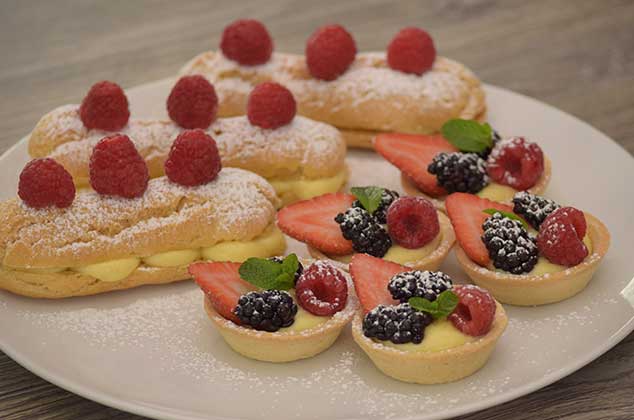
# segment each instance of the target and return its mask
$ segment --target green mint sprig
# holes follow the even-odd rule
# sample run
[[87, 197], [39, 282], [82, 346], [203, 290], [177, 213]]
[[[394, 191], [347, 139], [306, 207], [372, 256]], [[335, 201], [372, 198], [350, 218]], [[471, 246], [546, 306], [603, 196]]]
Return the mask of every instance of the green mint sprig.
[[448, 121], [442, 126], [441, 131], [443, 137], [460, 150], [464, 152], [472, 152], [479, 153], [493, 146], [493, 134], [491, 126], [487, 123], [481, 124], [477, 121], [461, 119], [453, 119]]
[[284, 258], [281, 264], [277, 262], [266, 259], [252, 257], [243, 262], [239, 268], [240, 277], [244, 280], [262, 289], [271, 290], [290, 290], [294, 285], [294, 277], [299, 265], [298, 257], [293, 253]]
[[380, 187], [372, 186], [368, 186], [364, 187], [354, 187], [350, 189], [352, 193], [359, 201], [365, 210], [372, 214], [377, 210], [380, 205], [384, 189]]
[[444, 318], [453, 312], [459, 301], [458, 296], [450, 290], [445, 290], [437, 296], [436, 300], [430, 301], [421, 297], [413, 297], [409, 298], [408, 302], [412, 308], [416, 310], [429, 313], [434, 319]]
[[502, 216], [510, 219], [519, 221], [523, 226], [526, 229], [528, 229], [528, 226], [526, 222], [520, 217], [513, 213], [499, 210], [493, 208], [489, 208], [482, 211], [487, 214], [493, 215], [496, 213], [500, 213]]

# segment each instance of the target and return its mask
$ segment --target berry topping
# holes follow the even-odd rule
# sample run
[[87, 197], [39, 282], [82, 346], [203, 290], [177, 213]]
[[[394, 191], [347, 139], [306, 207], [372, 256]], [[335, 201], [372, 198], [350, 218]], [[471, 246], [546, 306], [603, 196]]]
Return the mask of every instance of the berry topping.
[[495, 213], [484, 222], [482, 239], [488, 251], [494, 267], [515, 274], [529, 273], [537, 263], [538, 259], [538, 250], [534, 240], [529, 234], [520, 221], [508, 218], [499, 213]]
[[428, 33], [421, 29], [413, 27], [408, 27], [399, 31], [388, 46], [387, 55], [388, 64], [392, 69], [407, 73], [411, 73], [421, 75], [432, 67], [436, 57], [436, 50], [432, 39]]
[[547, 198], [531, 194], [525, 191], [515, 193], [513, 200], [514, 205], [513, 212], [520, 215], [534, 228], [538, 230], [547, 216], [560, 207], [556, 202]]
[[336, 79], [347, 70], [354, 60], [357, 51], [355, 42], [352, 36], [341, 25], [326, 25], [316, 30], [310, 37], [307, 42], [305, 50], [306, 62], [311, 75], [316, 78], [328, 81]]
[[81, 120], [86, 128], [91, 129], [98, 129], [108, 131], [116, 131], [122, 129], [128, 122], [130, 114], [126, 95], [119, 85], [108, 81], [102, 81], [93, 85], [83, 100], [79, 111]]
[[[294, 283], [296, 284], [299, 278], [302, 274], [304, 270], [304, 268], [302, 264], [298, 260], [298, 267], [294, 275]], [[285, 261], [283, 257], [273, 256], [275, 257], [270, 257], [269, 260], [273, 261], [279, 264], [281, 264]]]
[[525, 190], [534, 186], [541, 176], [544, 170], [544, 162], [543, 153], [540, 147], [535, 143], [527, 143], [523, 137], [515, 137], [500, 141], [493, 149], [488, 158], [487, 165], [488, 174], [492, 180], [498, 183], [509, 186], [517, 190]]
[[588, 254], [588, 250], [583, 241], [587, 228], [585, 217], [581, 211], [572, 207], [565, 207], [557, 209], [553, 212], [545, 219], [540, 228], [537, 238], [537, 245], [541, 254], [553, 263], [566, 266], [574, 266], [582, 262]]
[[362, 324], [363, 332], [366, 337], [373, 338], [384, 341], [390, 341], [396, 344], [412, 343], [416, 344], [421, 343], [424, 337], [424, 332], [426, 327], [433, 322], [432, 316], [427, 313], [416, 311], [409, 304], [405, 303], [395, 306], [388, 306], [380, 305], [369, 312], [365, 316]]
[[392, 277], [387, 286], [389, 291], [394, 299], [404, 303], [408, 301], [410, 297], [420, 297], [434, 302], [438, 296], [446, 290], [452, 289], [452, 279], [447, 274], [440, 272], [424, 271], [416, 270], [399, 273]]
[[337, 269], [329, 263], [322, 261], [317, 261], [307, 268], [297, 283], [296, 290], [297, 299], [301, 307], [313, 314], [319, 316], [330, 316], [340, 311], [345, 307], [348, 296], [348, 288], [346, 280], [343, 274]]
[[342, 234], [344, 238], [352, 241], [353, 248], [356, 252], [368, 254], [377, 257], [383, 257], [387, 252], [392, 244], [390, 237], [387, 232], [365, 209], [358, 207], [351, 207], [344, 212], [337, 214], [334, 220], [339, 224]]
[[446, 198], [445, 202], [445, 206], [455, 232], [457, 240], [461, 247], [469, 257], [473, 261], [482, 266], [486, 266], [489, 262], [489, 253], [481, 238], [483, 234], [482, 224], [490, 216], [482, 211], [488, 209], [495, 209], [500, 211], [511, 212], [511, 207], [506, 205], [466, 193], [453, 193]]
[[485, 161], [475, 153], [459, 153], [461, 152], [447, 153], [442, 152], [435, 156], [427, 169], [431, 174], [436, 175], [437, 179], [438, 185], [444, 188], [448, 193], [459, 192], [467, 192], [475, 194], [488, 185], [489, 181], [487, 174]]
[[343, 193], [329, 193], [307, 200], [297, 202], [283, 208], [277, 213], [277, 224], [282, 231], [295, 239], [305, 243], [329, 255], [345, 255], [353, 252], [352, 243], [344, 238], [334, 216], [347, 210], [355, 199], [352, 195]]
[[453, 312], [447, 317], [457, 329], [470, 336], [480, 336], [489, 332], [494, 321], [496, 309], [496, 303], [492, 296], [485, 290], [476, 286], [470, 285], [458, 285], [454, 287], [453, 291], [459, 298], [459, 302]]
[[240, 264], [227, 262], [199, 262], [190, 265], [188, 270], [192, 277], [209, 299], [214, 309], [223, 317], [239, 324], [240, 320], [233, 312], [241, 296], [255, 289], [253, 285], [244, 280], [240, 277], [239, 270]]
[[215, 179], [221, 169], [221, 161], [215, 140], [200, 129], [183, 131], [175, 140], [172, 145], [165, 164], [165, 172], [167, 176], [171, 181], [184, 186], [196, 186], [205, 184]]
[[410, 196], [400, 198], [393, 203], [388, 210], [387, 219], [387, 224], [389, 233], [393, 241], [405, 248], [414, 249], [422, 247], [433, 240], [439, 233], [440, 227], [437, 212], [432, 203], [428, 200], [422, 197], [415, 197]]
[[140, 197], [146, 190], [149, 178], [147, 165], [128, 136], [121, 134], [116, 134], [102, 138], [94, 147], [90, 160], [90, 184], [94, 190], [103, 195], [112, 195], [127, 198]]
[[43, 208], [51, 206], [55, 206], [59, 208], [65, 208], [70, 206], [74, 199], [76, 192], [72, 177], [64, 167], [51, 158], [43, 158], [29, 161], [20, 174], [18, 189], [18, 195], [28, 207], [39, 208]]
[[207, 79], [200, 75], [182, 76], [174, 86], [167, 100], [167, 109], [170, 118], [180, 126], [187, 129], [192, 129], [197, 128], [206, 129], [215, 120], [218, 107], [218, 99], [214, 87]]
[[365, 254], [356, 254], [352, 257], [349, 268], [355, 287], [355, 291], [365, 312], [368, 312], [379, 305], [395, 305], [399, 302], [393, 299], [387, 287], [391, 279], [397, 274], [408, 270], [404, 266]]
[[478, 154], [482, 159], [487, 160], [488, 157], [495, 146], [502, 140], [501, 137], [497, 131], [493, 130], [492, 131], [492, 147], [487, 148], [483, 151], [478, 153]]
[[439, 196], [447, 193], [438, 185], [436, 176], [428, 172], [427, 168], [437, 154], [443, 152], [457, 152], [456, 148], [440, 135], [419, 135], [388, 133], [375, 136], [374, 146], [377, 152], [403, 172], [422, 191], [431, 196]]
[[260, 21], [249, 19], [242, 19], [234, 22], [225, 28], [223, 32], [220, 46], [221, 50], [225, 57], [235, 61], [242, 65], [251, 66], [265, 63], [270, 59], [273, 49], [273, 41], [265, 26]]
[[265, 82], [256, 86], [249, 95], [247, 107], [247, 116], [251, 124], [266, 129], [274, 129], [290, 123], [293, 119], [296, 113], [296, 102], [291, 92], [285, 87], [279, 84], [271, 82]]
[[241, 324], [250, 326], [257, 330], [261, 330], [269, 332], [274, 332], [282, 328], [288, 327], [293, 324], [298, 308], [292, 297], [288, 292], [276, 290], [267, 290], [263, 291], [251, 291], [241, 296], [233, 312], [240, 321]]
[[[399, 193], [395, 191], [387, 189], [382, 189], [382, 191], [378, 206], [372, 214], [376, 221], [381, 224], [387, 224], [387, 213], [390, 206], [395, 200], [399, 198]], [[352, 207], [364, 208], [363, 204], [358, 199], [353, 202]], [[353, 195], [355, 189], [352, 189]]]

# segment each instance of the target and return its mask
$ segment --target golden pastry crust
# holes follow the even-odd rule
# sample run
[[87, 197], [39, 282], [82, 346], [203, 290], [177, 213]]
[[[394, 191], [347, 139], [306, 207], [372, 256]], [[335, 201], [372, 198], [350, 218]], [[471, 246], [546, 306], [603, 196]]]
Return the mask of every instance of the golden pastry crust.
[[297, 101], [299, 113], [313, 119], [331, 124], [341, 129], [419, 133], [437, 132], [445, 121], [454, 118], [477, 119], [486, 111], [485, 95], [480, 82], [471, 71], [458, 62], [442, 57], [437, 57], [431, 70], [420, 76], [394, 71], [388, 67], [384, 52], [359, 53], [350, 68], [336, 80], [327, 82], [311, 78], [302, 55], [274, 53], [268, 63], [258, 66], [246, 67], [228, 59], [218, 52], [208, 51], [197, 56], [183, 67], [180, 74], [202, 74], [213, 83], [219, 96], [220, 105], [219, 112], [222, 116], [240, 115], [245, 112], [249, 92], [258, 82], [273, 81], [283, 84], [292, 91]]
[[[216, 140], [224, 166], [247, 169], [267, 178], [281, 178], [297, 174], [306, 179], [315, 179], [332, 176], [344, 168], [346, 145], [337, 129], [329, 125], [298, 116], [289, 124], [274, 130], [264, 129], [251, 125], [245, 116], [218, 119], [205, 131]], [[79, 117], [79, 105], [67, 105], [58, 108], [43, 116], [34, 129], [29, 140], [29, 152], [32, 157], [52, 157], [69, 171], [78, 185], [88, 185], [90, 155], [95, 144], [104, 137], [113, 133], [100, 130], [86, 130]], [[182, 129], [171, 121], [132, 119], [120, 132], [128, 135], [146, 161], [152, 178], [163, 175], [163, 165], [173, 141]]]
[[403, 351], [383, 345], [364, 336], [362, 329], [363, 312], [359, 310], [352, 321], [352, 332], [354, 340], [370, 358], [378, 369], [390, 377], [406, 382], [422, 384], [434, 384], [452, 382], [471, 375], [481, 368], [488, 360], [498, 340], [504, 331], [508, 323], [508, 319], [502, 306], [496, 301], [496, 314], [490, 331], [485, 335], [472, 342], [467, 343], [457, 347], [434, 352], [423, 352]]
[[[446, 196], [434, 197], [429, 196], [418, 189], [418, 188], [405, 174], [401, 173], [401, 185], [404, 191], [408, 195], [425, 197], [430, 200], [438, 210], [445, 212], [446, 211], [444, 201]], [[535, 185], [526, 191], [532, 194], [539, 195], [543, 195], [550, 181], [552, 174], [552, 163], [548, 157], [544, 156], [544, 170], [541, 176]], [[508, 201], [507, 204], [512, 202]]]
[[[437, 271], [440, 266], [445, 259], [455, 243], [455, 234], [449, 219], [445, 214], [438, 212], [440, 228], [440, 233], [442, 236], [441, 242], [433, 252], [421, 259], [416, 261], [408, 262], [402, 265], [413, 270], [422, 270]], [[307, 244], [307, 248], [311, 256], [317, 259], [327, 260], [348, 272], [348, 264], [335, 260]]]
[[600, 220], [586, 212], [587, 232], [592, 242], [592, 253], [579, 264], [563, 271], [541, 275], [516, 275], [492, 271], [473, 262], [459, 245], [456, 246], [456, 255], [459, 265], [475, 284], [487, 289], [496, 299], [503, 303], [522, 306], [529, 306], [540, 305], [558, 302], [573, 296], [582, 291], [588, 284], [608, 250], [610, 243], [610, 234], [606, 226]]
[[163, 177], [151, 180], [144, 195], [136, 200], [102, 196], [92, 191], [79, 192], [71, 206], [67, 209], [49, 208], [38, 210], [26, 207], [21, 201], [14, 199], [0, 203], [0, 260], [3, 267], [13, 269], [75, 267], [124, 258], [148, 256], [167, 251], [211, 246], [221, 241], [234, 240], [249, 240], [262, 232], [273, 222], [278, 199], [272, 187], [260, 176], [240, 169], [226, 168], [210, 183], [197, 187], [182, 187]]

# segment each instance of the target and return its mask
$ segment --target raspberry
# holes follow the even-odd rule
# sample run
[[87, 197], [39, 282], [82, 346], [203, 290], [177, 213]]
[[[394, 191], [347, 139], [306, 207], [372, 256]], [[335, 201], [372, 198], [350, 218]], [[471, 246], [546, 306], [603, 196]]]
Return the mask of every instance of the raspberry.
[[545, 219], [540, 228], [537, 238], [537, 245], [540, 253], [553, 263], [566, 266], [575, 266], [585, 259], [588, 254], [588, 250], [583, 241], [587, 228], [585, 217], [583, 212], [572, 207], [565, 207], [557, 209], [553, 212]]
[[198, 186], [209, 182], [215, 179], [221, 169], [221, 161], [215, 140], [200, 129], [183, 131], [175, 140], [172, 145], [167, 159], [165, 163], [165, 173], [171, 181], [184, 186]]
[[319, 261], [314, 263], [305, 270], [297, 282], [296, 289], [296, 295], [300, 306], [310, 313], [320, 316], [330, 316], [342, 310], [346, 305], [348, 294], [347, 282], [343, 274], [333, 266], [327, 262]]
[[436, 50], [432, 39], [428, 33], [421, 29], [413, 27], [409, 27], [401, 30], [392, 40], [388, 46], [387, 57], [388, 63], [391, 68], [405, 73], [411, 73], [421, 75], [432, 67], [436, 56]]
[[387, 214], [387, 225], [390, 236], [395, 242], [405, 248], [413, 249], [422, 247], [434, 239], [439, 232], [440, 228], [436, 210], [430, 201], [422, 197], [418, 197], [409, 196], [397, 199], [389, 208]]
[[116, 134], [102, 138], [94, 148], [90, 160], [90, 183], [92, 188], [100, 194], [120, 196], [126, 198], [134, 198], [143, 195], [147, 187], [149, 178], [147, 165], [128, 136], [121, 134]]
[[128, 122], [130, 114], [128, 107], [128, 101], [126, 95], [119, 85], [108, 81], [102, 81], [93, 85], [83, 100], [80, 107], [80, 117], [85, 127], [89, 129], [99, 129], [107, 131], [116, 131], [122, 129]]
[[290, 123], [293, 119], [296, 113], [296, 102], [291, 92], [286, 88], [279, 84], [271, 82], [265, 82], [256, 86], [252, 91], [249, 96], [247, 107], [247, 115], [251, 124], [266, 129], [274, 129]]
[[316, 30], [310, 37], [307, 42], [305, 50], [306, 62], [311, 75], [316, 78], [328, 81], [336, 79], [347, 70], [354, 60], [357, 51], [355, 42], [352, 36], [341, 25], [326, 25]]
[[224, 29], [220, 46], [222, 53], [229, 59], [236, 61], [240, 64], [250, 66], [266, 63], [270, 59], [273, 48], [273, 43], [271, 37], [266, 28], [262, 23], [256, 20], [248, 19], [242, 19], [234, 22]]
[[35, 208], [42, 208], [50, 206], [55, 206], [61, 208], [69, 207], [73, 202], [75, 195], [75, 187], [71, 176], [64, 167], [51, 158], [34, 159], [28, 163], [21, 172], [19, 180], [18, 193], [19, 197], [29, 206]]
[[534, 143], [528, 143], [523, 137], [516, 137], [501, 141], [494, 148], [488, 158], [487, 165], [487, 170], [488, 174], [492, 180], [501, 184], [509, 186], [517, 190], [525, 190], [533, 187], [543, 173], [544, 167], [544, 162], [543, 153], [540, 147]]
[[459, 298], [459, 303], [448, 318], [457, 329], [470, 336], [480, 336], [489, 332], [491, 328], [495, 315], [496, 309], [496, 305], [495, 301], [487, 291], [476, 286], [470, 285], [458, 285], [454, 287], [453, 291]]
[[218, 99], [213, 85], [205, 78], [199, 75], [181, 77], [173, 88], [167, 100], [167, 108], [170, 118], [180, 126], [187, 129], [191, 129], [198, 128], [205, 129], [215, 120], [218, 107]]

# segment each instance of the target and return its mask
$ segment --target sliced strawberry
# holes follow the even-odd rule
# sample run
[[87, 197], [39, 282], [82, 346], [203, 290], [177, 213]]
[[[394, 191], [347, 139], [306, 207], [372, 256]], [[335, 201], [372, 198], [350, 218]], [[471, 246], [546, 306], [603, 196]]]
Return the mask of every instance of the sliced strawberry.
[[394, 275], [408, 270], [407, 268], [398, 264], [365, 254], [355, 254], [352, 258], [349, 268], [355, 287], [356, 293], [365, 312], [369, 312], [377, 306], [381, 304], [386, 305], [397, 305], [399, 302], [393, 299], [387, 287], [389, 282]]
[[307, 200], [294, 203], [280, 210], [277, 215], [277, 224], [284, 233], [329, 255], [345, 255], [353, 252], [352, 243], [344, 238], [338, 223], [334, 220], [338, 213], [342, 213], [352, 206], [354, 196], [344, 193], [329, 193]]
[[196, 282], [210, 300], [215, 310], [224, 317], [238, 324], [239, 322], [238, 318], [234, 315], [233, 310], [237, 305], [240, 296], [248, 292], [256, 289], [256, 287], [242, 279], [239, 274], [240, 263], [220, 262], [198, 262], [190, 265], [188, 270]]
[[437, 177], [427, 171], [428, 166], [436, 155], [441, 152], [457, 152], [458, 150], [441, 135], [416, 135], [395, 133], [377, 134], [374, 143], [375, 150], [412, 180], [421, 191], [432, 196], [438, 196], [446, 194], [445, 190], [437, 184]]
[[512, 207], [467, 193], [453, 193], [446, 198], [445, 203], [446, 210], [452, 224], [458, 241], [461, 247], [471, 259], [479, 265], [486, 266], [490, 261], [487, 249], [481, 238], [483, 232], [482, 223], [490, 216], [482, 211], [491, 208], [507, 212], [512, 212]]

